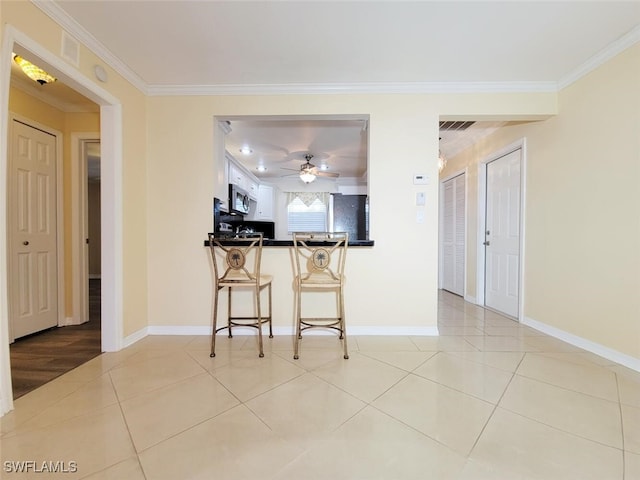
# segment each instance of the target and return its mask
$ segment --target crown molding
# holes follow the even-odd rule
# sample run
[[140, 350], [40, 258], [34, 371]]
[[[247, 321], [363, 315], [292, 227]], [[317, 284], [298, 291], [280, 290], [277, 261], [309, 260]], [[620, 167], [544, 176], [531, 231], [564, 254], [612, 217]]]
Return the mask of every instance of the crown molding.
[[201, 85], [197, 86], [183, 85], [150, 85], [146, 93], [150, 96], [163, 96], [182, 95], [187, 96], [212, 95], [272, 95], [295, 94], [427, 94], [450, 93], [553, 93], [557, 92], [557, 84], [553, 82], [417, 82], [415, 83], [360, 83], [338, 84], [267, 84], [227, 85]]
[[32, 3], [58, 24], [68, 33], [88, 48], [142, 93], [147, 94], [147, 84], [133, 71], [110, 51], [90, 33], [79, 24], [62, 9], [55, 1], [48, 0], [31, 0]]
[[597, 68], [605, 63], [623, 51], [639, 42], [640, 42], [640, 26], [637, 26], [614, 42], [606, 47], [588, 60], [572, 72], [558, 80], [558, 90], [562, 90]]
[[215, 85], [148, 85], [141, 78], [63, 10], [54, 0], [31, 0], [31, 2], [94, 53], [141, 92], [149, 96], [217, 96], [240, 95], [335, 94], [441, 94], [464, 93], [555, 93], [570, 85], [632, 45], [640, 42], [640, 26], [636, 27], [558, 81], [522, 82], [453, 82], [373, 83], [315, 84], [245, 84]]

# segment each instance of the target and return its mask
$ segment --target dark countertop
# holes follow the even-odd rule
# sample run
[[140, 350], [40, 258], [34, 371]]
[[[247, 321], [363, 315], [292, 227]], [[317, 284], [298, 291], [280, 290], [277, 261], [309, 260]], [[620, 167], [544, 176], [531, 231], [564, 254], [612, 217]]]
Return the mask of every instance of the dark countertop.
[[[263, 239], [263, 247], [293, 247], [293, 240], [281, 240], [267, 239]], [[370, 247], [374, 246], [374, 240], [350, 240], [347, 247]], [[209, 247], [209, 241], [208, 239], [204, 241], [204, 247]]]

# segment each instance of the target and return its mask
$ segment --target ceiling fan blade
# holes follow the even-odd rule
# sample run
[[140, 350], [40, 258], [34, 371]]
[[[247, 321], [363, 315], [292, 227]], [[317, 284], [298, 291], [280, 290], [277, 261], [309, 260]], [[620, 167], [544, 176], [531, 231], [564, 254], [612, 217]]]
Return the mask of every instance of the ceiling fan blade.
[[341, 175], [337, 173], [329, 172], [318, 171], [314, 173], [315, 175], [325, 177], [337, 178]]

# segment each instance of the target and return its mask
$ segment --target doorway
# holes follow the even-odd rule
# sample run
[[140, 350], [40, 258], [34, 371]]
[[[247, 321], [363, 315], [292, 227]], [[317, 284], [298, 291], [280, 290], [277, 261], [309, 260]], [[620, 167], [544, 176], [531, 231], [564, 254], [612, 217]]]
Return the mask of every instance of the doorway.
[[524, 202], [523, 198], [525, 150], [523, 141], [494, 155], [480, 165], [479, 181], [480, 185], [480, 221], [478, 261], [479, 265], [478, 289], [482, 304], [488, 308], [497, 311], [515, 319], [520, 319], [522, 305], [523, 253], [524, 224], [523, 219]]
[[[4, 25], [4, 41], [1, 46], [0, 65], [0, 135], [7, 141], [9, 117], [9, 90], [11, 71], [12, 52], [30, 56], [59, 79], [100, 106], [100, 128], [102, 167], [101, 172], [101, 256], [101, 299], [101, 347], [102, 351], [116, 351], [123, 347], [123, 246], [122, 171], [123, 167], [122, 150], [122, 107], [119, 100], [68, 63], [46, 49], [11, 25]], [[7, 228], [8, 200], [4, 194], [0, 200], [0, 337], [7, 339], [9, 318], [7, 306]], [[13, 398], [11, 384], [11, 369], [8, 340], [0, 343], [0, 416], [13, 408]], [[7, 149], [0, 149], [0, 183], [7, 184]]]
[[90, 292], [91, 284], [95, 285], [100, 283], [101, 273], [101, 148], [98, 131], [91, 133], [72, 133], [71, 138], [71, 174], [73, 181], [71, 187], [72, 209], [71, 229], [73, 254], [71, 259], [73, 283], [72, 288], [72, 314], [67, 323], [76, 325], [81, 324], [90, 320]]

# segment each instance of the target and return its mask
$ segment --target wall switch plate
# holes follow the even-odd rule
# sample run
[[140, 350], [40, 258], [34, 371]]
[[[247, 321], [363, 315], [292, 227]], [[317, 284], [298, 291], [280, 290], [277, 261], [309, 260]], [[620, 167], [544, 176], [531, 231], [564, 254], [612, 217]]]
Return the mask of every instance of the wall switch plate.
[[423, 224], [425, 219], [425, 214], [423, 209], [418, 209], [416, 212], [416, 223], [419, 224]]
[[417, 192], [416, 195], [416, 206], [425, 206], [426, 202], [426, 192]]
[[413, 183], [416, 185], [425, 185], [429, 184], [429, 176], [425, 174], [414, 174], [413, 179]]

